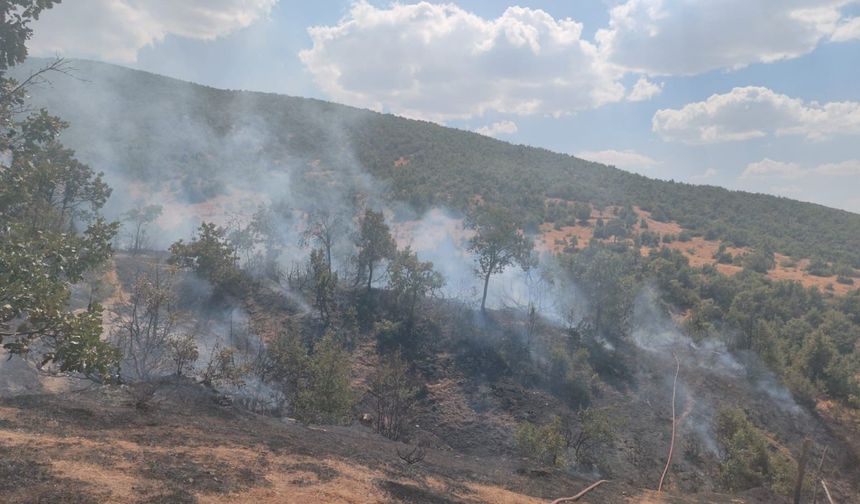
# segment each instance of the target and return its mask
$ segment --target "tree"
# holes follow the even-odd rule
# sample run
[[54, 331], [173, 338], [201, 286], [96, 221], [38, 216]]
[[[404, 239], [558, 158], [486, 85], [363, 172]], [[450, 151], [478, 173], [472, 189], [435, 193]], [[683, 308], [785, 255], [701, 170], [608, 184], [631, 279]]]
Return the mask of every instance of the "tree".
[[359, 222], [359, 230], [356, 240], [356, 245], [358, 249], [358, 257], [359, 279], [366, 275], [368, 292], [371, 290], [375, 266], [384, 260], [391, 259], [396, 251], [396, 245], [391, 235], [389, 226], [385, 222], [383, 213], [367, 209]]
[[316, 242], [318, 246], [322, 247], [325, 252], [326, 262], [329, 274], [332, 274], [332, 253], [337, 237], [343, 235], [347, 229], [346, 222], [342, 216], [332, 212], [328, 209], [318, 209], [309, 213], [307, 219], [307, 226], [303, 232], [301, 238], [301, 245], [306, 246], [312, 242]]
[[408, 246], [405, 250], [397, 252], [388, 269], [389, 277], [389, 285], [397, 300], [399, 307], [407, 314], [406, 320], [409, 327], [413, 327], [417, 303], [423, 298], [441, 288], [445, 284], [442, 275], [433, 269], [433, 263], [420, 261], [412, 249]]
[[24, 62], [28, 54], [26, 44], [33, 32], [28, 23], [38, 19], [42, 11], [53, 7], [60, 0], [6, 0], [0, 4], [0, 55], [0, 71], [4, 71], [8, 68]]
[[581, 225], [585, 226], [589, 226], [589, 219], [591, 218], [592, 208], [588, 203], [578, 202], [574, 204], [574, 213], [576, 217], [579, 221]]
[[76, 160], [72, 151], [63, 147], [57, 139], [67, 124], [43, 110], [26, 115], [26, 89], [49, 71], [63, 71], [61, 59], [52, 63], [19, 82], [6, 76], [8, 68], [24, 61], [27, 55], [26, 42], [33, 33], [28, 24], [56, 2], [49, 0], [14, 0], [0, 3], [0, 152], [5, 153], [0, 168], [0, 317], [0, 342], [12, 354], [35, 357], [42, 364], [57, 363], [61, 371], [80, 372], [97, 380], [111, 378], [118, 364], [118, 353], [112, 345], [101, 340], [101, 307], [93, 301], [83, 312], [75, 313], [69, 309], [70, 286], [82, 280], [85, 273], [101, 265], [112, 253], [110, 244], [118, 225], [106, 222], [97, 216], [111, 190], [92, 169]]
[[561, 418], [557, 416], [553, 416], [549, 423], [542, 426], [526, 421], [517, 426], [516, 436], [517, 446], [520, 452], [527, 457], [556, 466], [562, 466], [565, 462], [564, 454], [567, 448], [567, 443]]
[[744, 412], [736, 407], [720, 410], [716, 419], [716, 430], [718, 438], [724, 449], [724, 457], [720, 464], [720, 475], [724, 486], [729, 490], [738, 491], [765, 485], [778, 492], [787, 493], [791, 487], [791, 483], [796, 472], [793, 462], [777, 451], [771, 451], [765, 434], [751, 423]]
[[586, 319], [598, 336], [605, 337], [617, 342], [623, 338], [627, 331], [633, 300], [633, 271], [631, 258], [626, 254], [615, 252], [603, 246], [587, 248], [573, 257], [568, 266], [583, 292], [588, 295], [589, 305]]
[[408, 375], [407, 362], [396, 352], [382, 358], [381, 362], [370, 376], [368, 392], [373, 399], [376, 411], [376, 432], [381, 434], [393, 440], [399, 439], [401, 432], [408, 419], [409, 414], [416, 400], [417, 389]]
[[295, 408], [297, 417], [305, 423], [340, 423], [347, 418], [354, 402], [354, 395], [350, 386], [350, 367], [349, 354], [337, 341], [333, 333], [328, 332], [317, 343], [312, 354], [309, 358], [305, 382], [299, 390]]
[[212, 223], [203, 222], [200, 226], [196, 236], [188, 244], [181, 239], [170, 246], [171, 256], [169, 262], [180, 267], [191, 269], [211, 282], [218, 288], [224, 289], [229, 291], [233, 283], [239, 280], [238, 258], [235, 250], [226, 238], [226, 230]]
[[566, 434], [568, 441], [568, 446], [573, 449], [575, 459], [579, 462], [585, 462], [592, 456], [595, 449], [599, 446], [613, 443], [617, 436], [618, 422], [613, 416], [611, 412], [605, 409], [597, 409], [588, 407], [577, 411], [578, 426], [574, 429], [569, 430]]
[[128, 372], [127, 376], [136, 380], [147, 380], [163, 372], [168, 367], [168, 346], [178, 322], [180, 314], [176, 308], [176, 298], [172, 283], [172, 275], [163, 273], [156, 267], [152, 272], [140, 273], [136, 277], [128, 299], [119, 305], [115, 327], [112, 335], [117, 346], [123, 353], [123, 361]]
[[148, 205], [146, 206], [138, 206], [128, 211], [124, 215], [124, 219], [129, 225], [129, 239], [130, 237], [129, 249], [133, 254], [137, 254], [140, 250], [148, 245], [147, 237], [148, 226], [158, 218], [162, 212], [162, 205]]
[[317, 309], [324, 326], [328, 327], [336, 311], [336, 301], [335, 297], [337, 284], [337, 274], [332, 274], [324, 258], [324, 252], [321, 248], [312, 251], [310, 258], [311, 268], [314, 281], [313, 285], [314, 291], [314, 305]]
[[297, 403], [297, 397], [308, 376], [309, 358], [308, 350], [302, 340], [298, 324], [295, 319], [291, 319], [280, 331], [277, 336], [266, 348], [263, 370], [263, 376], [267, 381], [276, 383], [285, 397], [293, 404]]
[[186, 333], [171, 336], [167, 342], [168, 353], [175, 366], [175, 372], [176, 376], [182, 376], [193, 370], [193, 367], [199, 357], [199, 349], [193, 334]]
[[228, 347], [223, 347], [219, 342], [213, 348], [208, 361], [201, 375], [201, 383], [212, 388], [222, 386], [243, 387], [245, 384], [245, 378], [251, 368], [245, 363], [239, 362], [236, 356], [238, 351], [234, 348]]
[[515, 263], [520, 265], [524, 269], [528, 269], [530, 256], [533, 245], [520, 229], [511, 212], [501, 207], [479, 207], [468, 219], [466, 225], [475, 232], [469, 244], [469, 251], [474, 254], [477, 265], [476, 271], [483, 280], [483, 292], [481, 304], [481, 311], [485, 310], [489, 281], [492, 274], [501, 273], [509, 266]]

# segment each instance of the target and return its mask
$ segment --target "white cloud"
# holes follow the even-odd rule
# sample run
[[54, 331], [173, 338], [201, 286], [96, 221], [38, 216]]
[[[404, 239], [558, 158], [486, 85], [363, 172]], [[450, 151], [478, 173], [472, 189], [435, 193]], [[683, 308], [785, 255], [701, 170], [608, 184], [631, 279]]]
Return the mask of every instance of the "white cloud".
[[32, 55], [62, 55], [92, 57], [121, 62], [134, 62], [140, 49], [161, 41], [169, 34], [196, 39], [211, 40], [247, 26], [268, 13], [277, 0], [76, 0], [61, 3], [42, 14], [41, 19], [34, 24], [34, 36], [29, 46]]
[[627, 97], [627, 101], [642, 101], [647, 100], [661, 93], [663, 88], [663, 83], [657, 84], [650, 81], [642, 75], [636, 82]]
[[387, 8], [378, 8], [362, 1], [353, 5], [348, 15], [335, 25], [309, 28], [314, 47], [300, 52], [300, 58], [320, 88], [333, 99], [353, 105], [439, 121], [477, 116], [489, 111], [516, 114], [547, 114], [557, 116], [623, 100], [624, 86], [618, 82], [621, 72], [604, 63], [593, 44], [581, 38], [582, 24], [569, 19], [555, 19], [544, 11], [512, 6], [496, 19], [486, 19], [466, 11], [453, 4], [394, 4]]
[[716, 69], [733, 69], [760, 62], [770, 62], [797, 57], [809, 53], [822, 41], [833, 35], [832, 40], [843, 40], [834, 34], [840, 33], [839, 21], [842, 17], [842, 7], [854, 1], [852, 0], [629, 0], [611, 9], [609, 27], [598, 31], [596, 37], [601, 51], [609, 61], [634, 71], [651, 75], [692, 75]]
[[656, 112], [652, 120], [652, 130], [668, 141], [679, 141], [691, 144], [702, 144], [745, 140], [772, 135], [800, 135], [812, 140], [819, 140], [840, 134], [860, 134], [860, 102], [830, 102], [822, 104], [789, 97], [763, 87], [738, 87], [725, 94], [716, 94], [701, 102], [690, 103], [680, 109], [663, 109]]
[[631, 150], [617, 151], [619, 150], [611, 150], [593, 151], [583, 151], [575, 154], [576, 157], [595, 162], [614, 166], [619, 168], [650, 167], [659, 164], [659, 162], [647, 156]]
[[[835, 163], [821, 164], [814, 169], [814, 172], [819, 175], [832, 176], [860, 176], [860, 159], [853, 159]], [[858, 185], [860, 185], [860, 181], [858, 181]]]
[[484, 135], [494, 137], [501, 135], [510, 135], [518, 132], [518, 128], [515, 122], [507, 120], [505, 121], [496, 122], [490, 125], [481, 127], [476, 129], [475, 132]]
[[796, 163], [777, 161], [766, 158], [758, 162], [750, 163], [741, 175], [740, 179], [756, 179], [773, 177], [787, 179], [794, 179], [803, 177], [805, 174], [804, 170]]
[[830, 40], [837, 42], [841, 42], [860, 39], [860, 17], [853, 17], [846, 20], [838, 26], [832, 35]]

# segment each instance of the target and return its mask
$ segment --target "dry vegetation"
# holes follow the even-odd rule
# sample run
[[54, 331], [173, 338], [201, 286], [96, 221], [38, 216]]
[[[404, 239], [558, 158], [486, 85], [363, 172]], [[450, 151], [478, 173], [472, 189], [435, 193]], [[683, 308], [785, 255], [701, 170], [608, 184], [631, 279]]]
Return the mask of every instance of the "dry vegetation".
[[[541, 251], [560, 253], [571, 243], [576, 243], [578, 248], [586, 247], [593, 236], [597, 220], [601, 219], [608, 221], [614, 217], [613, 211], [620, 207], [608, 207], [602, 210], [592, 209], [592, 214], [587, 226], [579, 223], [574, 225], [556, 226], [551, 223], [545, 223], [540, 226], [540, 236], [536, 241], [536, 248]], [[838, 283], [836, 274], [829, 276], [817, 276], [809, 274], [806, 270], [810, 263], [810, 259], [806, 258], [794, 260], [786, 255], [775, 253], [776, 266], [766, 274], [772, 279], [798, 281], [805, 287], [815, 287], [824, 292], [831, 292], [837, 295], [844, 295], [860, 286]], [[714, 259], [722, 243], [718, 240], [708, 240], [701, 236], [693, 236], [687, 241], [677, 240], [660, 245], [680, 252], [687, 258], [692, 267], [713, 266], [721, 273], [729, 275], [737, 274], [744, 268], [731, 264], [721, 264]], [[646, 222], [648, 230], [661, 236], [668, 235], [679, 236], [685, 229], [675, 222], [661, 222], [653, 219], [650, 212], [634, 207], [638, 216]], [[734, 256], [750, 253], [751, 248], [727, 246], [726, 251]], [[647, 255], [654, 247], [642, 246], [641, 253]], [[643, 229], [639, 223], [633, 226], [634, 233], [641, 233]], [[548, 197], [547, 201], [558, 202], [565, 201]], [[604, 238], [604, 242], [611, 241]]]

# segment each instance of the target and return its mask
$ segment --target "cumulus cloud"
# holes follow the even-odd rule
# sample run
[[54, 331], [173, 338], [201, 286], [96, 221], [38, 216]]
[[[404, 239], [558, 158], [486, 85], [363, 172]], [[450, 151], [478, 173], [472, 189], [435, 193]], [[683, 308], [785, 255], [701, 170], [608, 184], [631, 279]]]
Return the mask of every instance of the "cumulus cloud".
[[510, 135], [518, 132], [518, 128], [515, 122], [507, 120], [505, 121], [496, 122], [490, 125], [481, 127], [476, 129], [475, 132], [484, 135], [494, 137], [501, 135]]
[[799, 178], [805, 175], [804, 170], [797, 163], [777, 161], [768, 158], [764, 158], [763, 160], [749, 164], [740, 176], [741, 179], [749, 179], [774, 177], [788, 179], [792, 179]]
[[205, 40], [211, 40], [247, 26], [268, 13], [277, 0], [76, 0], [61, 3], [42, 14], [41, 19], [34, 24], [34, 36], [30, 44], [30, 50], [33, 55], [62, 55], [92, 57], [126, 63], [136, 61], [138, 50], [162, 40], [169, 35]]
[[624, 86], [618, 82], [621, 72], [604, 62], [593, 44], [581, 38], [582, 24], [570, 19], [556, 19], [542, 10], [511, 6], [497, 19], [485, 19], [451, 4], [394, 4], [387, 8], [377, 8], [364, 1], [353, 5], [348, 15], [335, 25], [308, 28], [314, 46], [300, 53], [300, 58], [320, 88], [333, 99], [353, 105], [438, 121], [478, 116], [489, 110], [506, 113], [562, 115], [619, 101], [624, 98]]
[[830, 102], [822, 104], [814, 101], [809, 102], [779, 94], [765, 87], [738, 87], [725, 94], [716, 94], [701, 102], [690, 103], [680, 109], [661, 109], [656, 112], [652, 120], [652, 130], [668, 141], [679, 141], [690, 144], [702, 144], [745, 140], [772, 135], [799, 135], [814, 140], [821, 140], [840, 134], [860, 134], [860, 102]]
[[657, 84], [650, 81], [642, 75], [636, 82], [627, 97], [627, 101], [645, 101], [661, 93], [663, 87], [663, 83]]
[[609, 149], [600, 151], [583, 151], [575, 154], [576, 157], [595, 162], [614, 166], [619, 168], [650, 167], [659, 164], [659, 162], [645, 155], [636, 152], [632, 150], [626, 150], [622, 151]]
[[753, 63], [768, 62], [797, 57], [811, 52], [818, 44], [836, 31], [843, 14], [842, 8], [854, 0], [629, 0], [611, 8], [609, 28], [599, 30], [596, 35], [601, 52], [611, 61], [633, 71], [655, 75], [692, 75], [716, 69], [739, 68]]

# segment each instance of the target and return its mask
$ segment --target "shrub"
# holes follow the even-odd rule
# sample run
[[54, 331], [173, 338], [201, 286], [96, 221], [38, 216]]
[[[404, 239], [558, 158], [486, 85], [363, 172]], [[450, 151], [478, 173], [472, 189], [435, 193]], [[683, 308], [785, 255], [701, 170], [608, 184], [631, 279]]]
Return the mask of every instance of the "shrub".
[[188, 333], [179, 335], [175, 335], [168, 339], [167, 343], [168, 353], [175, 366], [175, 371], [177, 376], [182, 376], [186, 373], [192, 371], [195, 364], [199, 356], [199, 352], [197, 344], [193, 335]]
[[720, 476], [722, 483], [729, 491], [740, 491], [765, 486], [778, 493], [787, 494], [791, 487], [791, 483], [796, 469], [793, 462], [783, 455], [769, 450], [769, 442], [764, 433], [752, 424], [741, 409], [737, 408], [720, 410], [716, 420], [716, 428], [718, 437], [725, 450], [725, 455], [720, 464]]
[[521, 454], [542, 463], [546, 463], [556, 466], [562, 466], [565, 462], [564, 454], [567, 448], [567, 443], [560, 417], [554, 416], [549, 423], [542, 426], [526, 421], [518, 425], [516, 433], [517, 446]]
[[568, 444], [574, 451], [574, 458], [581, 463], [588, 462], [594, 455], [594, 451], [598, 446], [611, 444], [616, 440], [619, 422], [610, 410], [588, 407], [579, 410], [577, 414], [578, 426], [574, 429], [569, 429], [566, 434]]
[[807, 273], [814, 276], [827, 277], [832, 276], [834, 272], [830, 265], [825, 261], [819, 258], [813, 258], [810, 262], [806, 269]]
[[380, 364], [371, 375], [369, 381], [369, 393], [375, 403], [376, 415], [376, 431], [389, 439], [397, 440], [400, 435], [415, 402], [418, 389], [413, 384], [408, 374], [407, 364], [397, 352], [383, 358]]
[[329, 423], [334, 424], [344, 422], [348, 417], [354, 401], [354, 395], [350, 385], [350, 364], [349, 355], [337, 341], [332, 333], [328, 331], [315, 346], [313, 353], [309, 359], [306, 381], [299, 391], [295, 407], [296, 416], [304, 423]]
[[847, 276], [839, 275], [841, 276], [837, 276], [837, 283], [839, 283], [845, 285], [854, 285], [854, 281], [853, 278]]

